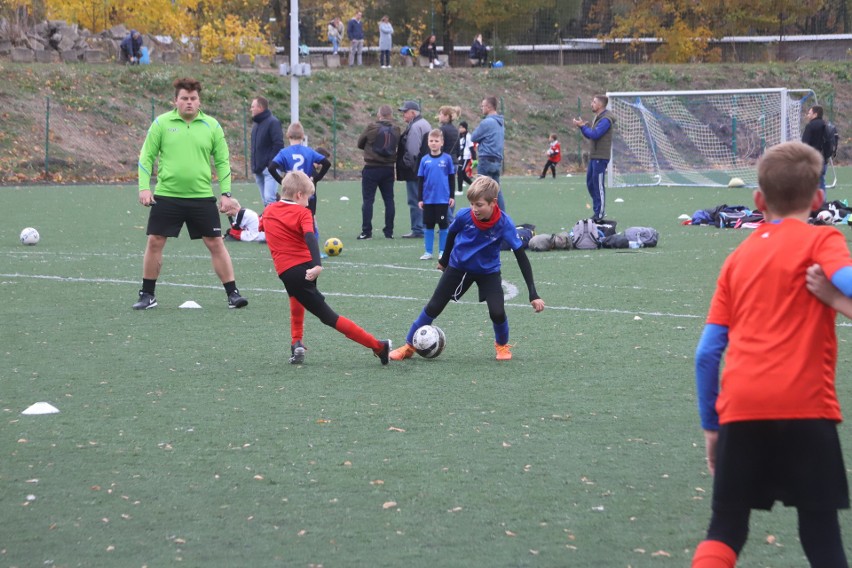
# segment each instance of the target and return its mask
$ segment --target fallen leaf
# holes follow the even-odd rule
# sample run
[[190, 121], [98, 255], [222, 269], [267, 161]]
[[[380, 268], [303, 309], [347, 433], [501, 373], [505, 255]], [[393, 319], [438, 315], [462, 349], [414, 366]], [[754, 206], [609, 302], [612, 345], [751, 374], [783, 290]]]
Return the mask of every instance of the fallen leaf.
[[382, 508], [386, 510], [397, 506], [397, 503], [394, 501], [389, 501], [384, 503], [383, 502]]
[[463, 508], [459, 506], [457, 506], [447, 511], [452, 513], [456, 512], [459, 512], [463, 510]]
[[515, 533], [511, 531], [507, 530], [506, 529], [505, 534], [510, 537], [514, 537], [517, 536], [516, 533]]
[[505, 448], [511, 447], [511, 444], [507, 442], [503, 442], [502, 445]]
[[383, 485], [385, 481], [378, 479], [370, 482], [371, 485]]
[[253, 477], [253, 479], [258, 480], [263, 480], [264, 478], [263, 476], [258, 474]]
[[403, 429], [392, 426], [388, 428], [388, 431], [401, 432], [405, 432], [405, 430]]
[[773, 535], [768, 535], [765, 540], [767, 544], [775, 544], [776, 542], [776, 537]]
[[307, 533], [307, 531], [303, 529], [297, 533], [297, 536], [305, 536]]
[[652, 557], [671, 557], [671, 554], [667, 552], [662, 550], [659, 550], [651, 554]]

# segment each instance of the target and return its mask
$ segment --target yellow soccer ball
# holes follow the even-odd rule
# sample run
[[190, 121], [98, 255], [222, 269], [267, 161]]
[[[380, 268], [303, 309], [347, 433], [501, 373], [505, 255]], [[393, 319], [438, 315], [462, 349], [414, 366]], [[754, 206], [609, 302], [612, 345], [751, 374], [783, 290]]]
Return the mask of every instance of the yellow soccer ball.
[[343, 245], [342, 241], [338, 238], [330, 238], [325, 241], [323, 248], [325, 253], [329, 256], [336, 256], [340, 255], [343, 249]]

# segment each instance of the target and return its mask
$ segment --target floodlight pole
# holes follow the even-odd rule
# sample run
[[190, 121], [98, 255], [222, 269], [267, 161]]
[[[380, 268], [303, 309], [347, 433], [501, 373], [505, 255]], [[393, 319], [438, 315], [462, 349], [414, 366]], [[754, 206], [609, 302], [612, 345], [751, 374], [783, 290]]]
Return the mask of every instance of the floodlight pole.
[[299, 19], [299, 9], [298, 0], [291, 0], [290, 23], [290, 66], [291, 88], [291, 124], [299, 121], [299, 76], [295, 71], [299, 64], [299, 27], [298, 23]]

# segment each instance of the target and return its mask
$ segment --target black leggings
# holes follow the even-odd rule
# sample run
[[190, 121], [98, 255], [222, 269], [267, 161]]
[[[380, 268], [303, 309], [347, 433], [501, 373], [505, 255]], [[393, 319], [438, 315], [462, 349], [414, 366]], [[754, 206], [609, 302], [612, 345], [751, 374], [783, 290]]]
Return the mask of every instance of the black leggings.
[[466, 183], [469, 185], [474, 181], [468, 176], [465, 170], [466, 165], [471, 160], [467, 160], [458, 166], [457, 173], [458, 192], [463, 192], [463, 184]]
[[324, 296], [318, 289], [316, 280], [310, 281], [305, 280], [305, 272], [313, 266], [310, 262], [290, 268], [278, 276], [284, 284], [289, 296], [295, 297], [305, 308], [309, 312], [318, 318], [325, 325], [335, 328], [338, 320], [339, 316], [326, 302]]
[[[798, 514], [799, 534], [803, 549], [812, 568], [849, 568], [843, 547], [837, 511], [812, 511], [797, 509]], [[739, 555], [748, 537], [750, 509], [736, 511], [713, 511], [706, 539], [723, 542]]]
[[481, 274], [467, 273], [451, 267], [446, 267], [434, 292], [424, 309], [425, 313], [432, 318], [437, 318], [451, 300], [458, 301], [476, 281], [478, 289], [480, 302], [485, 301], [487, 305], [490, 319], [494, 324], [501, 324], [506, 321], [505, 305], [501, 273]]
[[556, 163], [550, 160], [548, 160], [545, 165], [543, 169], [540, 177], [546, 177], [547, 170], [551, 170], [553, 178], [557, 177], [556, 176]]

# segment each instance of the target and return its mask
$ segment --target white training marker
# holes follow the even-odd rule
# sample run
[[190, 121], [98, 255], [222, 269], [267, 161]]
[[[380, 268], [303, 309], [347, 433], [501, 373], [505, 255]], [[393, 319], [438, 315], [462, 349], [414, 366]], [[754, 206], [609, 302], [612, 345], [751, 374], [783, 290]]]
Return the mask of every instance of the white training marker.
[[622, 203], [625, 201], [621, 198], [617, 198], [613, 201], [616, 203]]
[[25, 409], [21, 414], [28, 415], [38, 415], [59, 413], [60, 412], [57, 408], [46, 402], [38, 402]]
[[680, 220], [687, 220], [692, 218], [687, 214], [682, 214], [677, 218]]
[[200, 309], [201, 307], [199, 304], [194, 301], [190, 300], [189, 300], [180, 305], [179, 308]]
[[340, 199], [340, 201], [347, 201], [350, 199], [346, 196], [341, 196]]

